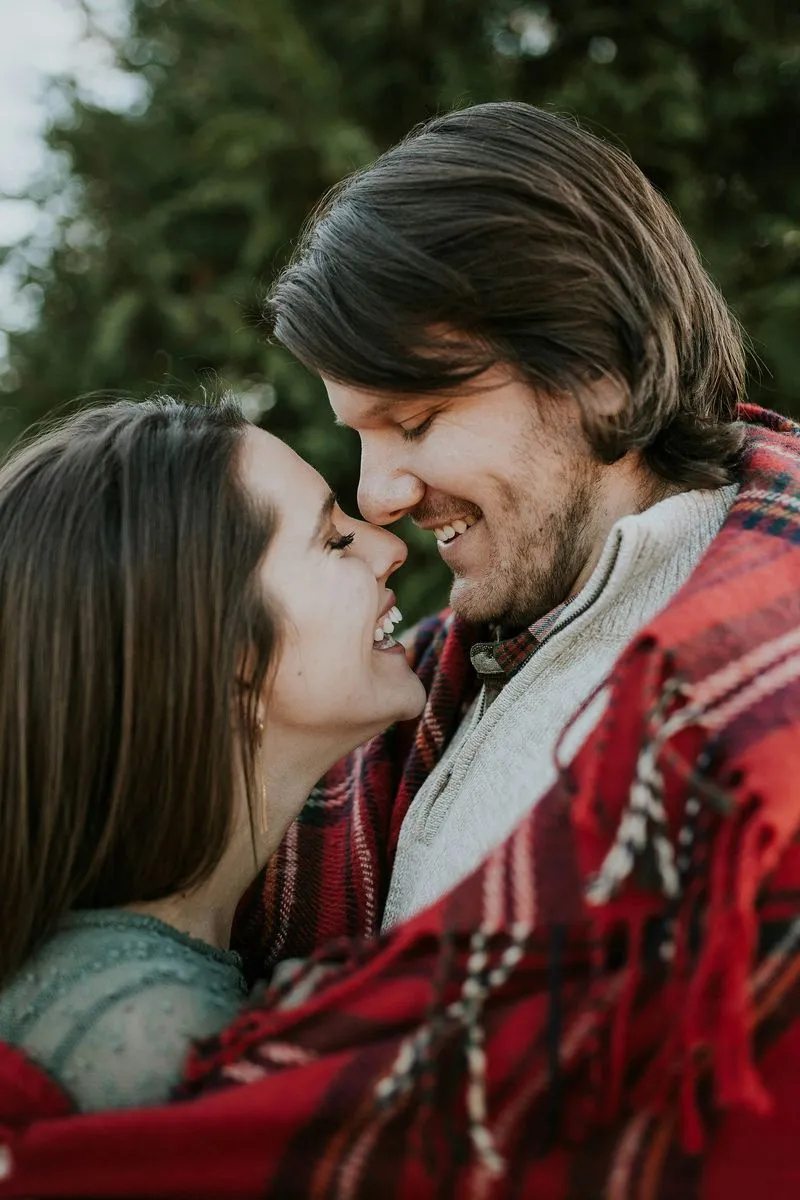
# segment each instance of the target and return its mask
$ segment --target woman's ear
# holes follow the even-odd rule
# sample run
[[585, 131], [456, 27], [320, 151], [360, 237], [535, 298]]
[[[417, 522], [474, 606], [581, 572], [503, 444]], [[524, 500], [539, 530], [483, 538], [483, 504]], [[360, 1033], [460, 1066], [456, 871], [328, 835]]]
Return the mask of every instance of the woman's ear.
[[252, 739], [255, 740], [255, 728], [259, 718], [260, 704], [253, 691], [252, 678], [252, 652], [244, 652], [241, 656], [236, 669], [232, 699], [232, 719], [236, 730], [240, 733], [250, 728]]
[[248, 731], [253, 745], [257, 748], [263, 740], [266, 718], [266, 708], [263, 696], [256, 696], [252, 680], [255, 666], [255, 656], [252, 650], [242, 653], [235, 677], [235, 689], [236, 697], [234, 717], [238, 729]]

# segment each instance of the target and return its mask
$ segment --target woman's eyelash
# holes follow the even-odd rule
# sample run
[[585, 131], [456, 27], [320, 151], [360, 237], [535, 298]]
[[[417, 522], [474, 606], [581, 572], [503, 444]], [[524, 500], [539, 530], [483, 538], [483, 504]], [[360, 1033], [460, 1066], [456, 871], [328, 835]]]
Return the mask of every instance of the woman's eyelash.
[[327, 546], [329, 549], [337, 551], [344, 550], [352, 544], [355, 538], [355, 533], [351, 532], [345, 535], [341, 535], [328, 541]]
[[412, 428], [402, 428], [402, 436], [404, 441], [413, 441], [421, 437], [428, 429], [431, 425], [436, 414], [434, 413], [429, 416], [418, 425]]

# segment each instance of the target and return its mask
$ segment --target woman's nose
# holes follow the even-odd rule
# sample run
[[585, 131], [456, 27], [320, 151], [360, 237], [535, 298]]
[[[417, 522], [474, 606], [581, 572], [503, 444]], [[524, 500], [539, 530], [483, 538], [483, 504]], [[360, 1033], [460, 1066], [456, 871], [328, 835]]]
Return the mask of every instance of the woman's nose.
[[405, 562], [408, 554], [408, 548], [401, 538], [385, 529], [372, 525], [367, 525], [368, 537], [372, 544], [371, 559], [371, 565], [376, 578], [380, 582], [384, 582]]

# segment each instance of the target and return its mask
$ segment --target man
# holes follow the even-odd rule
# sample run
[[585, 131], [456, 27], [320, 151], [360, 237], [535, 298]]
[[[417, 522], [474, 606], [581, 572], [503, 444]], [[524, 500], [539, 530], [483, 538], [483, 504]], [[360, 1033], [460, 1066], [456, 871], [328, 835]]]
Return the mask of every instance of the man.
[[472, 628], [471, 660], [481, 689], [403, 816], [387, 888], [373, 896], [374, 923], [385, 929], [423, 909], [476, 868], [556, 780], [555, 747], [568, 728], [561, 759], [567, 762], [603, 714], [602, 694], [570, 725], [633, 637], [684, 584], [722, 524], [736, 494], [735, 469], [745, 433], [736, 412], [745, 390], [741, 334], [674, 214], [628, 158], [562, 118], [520, 104], [489, 104], [436, 119], [333, 193], [315, 217], [295, 261], [278, 281], [267, 307], [276, 338], [324, 379], [337, 421], [357, 431], [363, 448], [359, 504], [365, 518], [384, 525], [407, 515], [432, 535], [454, 576], [450, 606]]
[[745, 404], [741, 336], [673, 213], [628, 159], [567, 121], [525, 106], [497, 103], [432, 120], [325, 201], [268, 302], [274, 335], [325, 381], [336, 416], [362, 438], [361, 508], [382, 524], [408, 514], [436, 538], [453, 572], [452, 611], [421, 624], [408, 651], [430, 695], [420, 723], [397, 726], [340, 765], [316, 790], [267, 875], [241, 905], [237, 936], [254, 976], [280, 960], [312, 960], [274, 973], [271, 985], [225, 1036], [198, 1049], [178, 1105], [128, 1114], [69, 1116], [51, 1086], [0, 1047], [0, 1197], [34, 1195], [538, 1197], [544, 1200], [681, 1196], [720, 1200], [797, 1196], [800, 1125], [800, 785], [800, 427]]
[[[312, 218], [293, 261], [273, 288], [266, 310], [275, 338], [324, 380], [336, 419], [358, 433], [363, 451], [358, 503], [365, 518], [385, 525], [407, 515], [433, 536], [453, 573], [452, 614], [423, 626], [412, 652], [429, 690], [429, 704], [416, 731], [393, 730], [324, 781], [267, 880], [267, 904], [243, 906], [242, 944], [255, 937], [266, 960], [307, 955], [332, 937], [397, 930], [394, 946], [438, 932], [431, 970], [460, 933], [538, 929], [547, 970], [548, 1011], [549, 1051], [549, 1117], [532, 1105], [527, 1129], [581, 1127], [580, 1096], [591, 1088], [579, 1069], [564, 1083], [559, 1072], [596, 1014], [586, 992], [567, 1017], [557, 997], [572, 935], [606, 943], [605, 960], [629, 964], [625, 988], [618, 977], [595, 1003], [615, 1014], [609, 1024], [611, 1109], [631, 1112], [632, 1096], [664, 1097], [680, 1077], [682, 1099], [669, 1127], [683, 1151], [700, 1148], [705, 1083], [694, 1078], [693, 1055], [709, 1054], [719, 1105], [765, 1110], [769, 1102], [750, 1061], [756, 953], [781, 943], [784, 967], [795, 965], [786, 922], [800, 914], [792, 857], [780, 858], [800, 822], [800, 789], [785, 784], [800, 763], [795, 723], [800, 715], [797, 428], [746, 406], [742, 335], [674, 213], [629, 158], [562, 118], [521, 104], [486, 104], [435, 119], [332, 192]], [[663, 1006], [648, 1013], [650, 1049], [624, 1081], [622, 1063], [640, 1035], [626, 1031], [638, 983]], [[478, 1101], [468, 1123], [474, 1148], [491, 1144]], [[757, 928], [755, 892], [778, 863], [776, 911], [762, 890]], [[463, 950], [464, 971], [485, 953], [480, 939]], [[594, 1177], [619, 1177], [621, 1160], [612, 1154]], [[400, 950], [388, 975], [415, 971]], [[718, 814], [749, 813], [725, 831]], [[633, 1153], [628, 1129], [614, 1153]], [[646, 1142], [641, 1109], [632, 1126]]]

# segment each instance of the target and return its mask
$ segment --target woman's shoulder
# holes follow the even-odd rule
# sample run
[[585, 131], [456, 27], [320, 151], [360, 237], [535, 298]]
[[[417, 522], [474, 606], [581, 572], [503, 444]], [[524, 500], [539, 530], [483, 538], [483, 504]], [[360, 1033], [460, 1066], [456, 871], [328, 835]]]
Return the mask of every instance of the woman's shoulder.
[[74, 913], [58, 930], [0, 996], [0, 1037], [25, 1051], [61, 1083], [83, 1109], [125, 1106], [163, 1100], [177, 1080], [191, 1041], [217, 1033], [238, 1011], [246, 995], [238, 958], [187, 937], [156, 920], [132, 913]]

